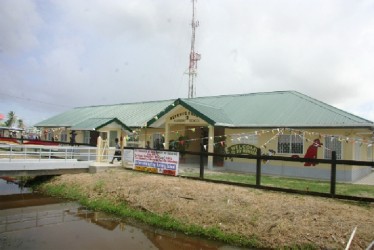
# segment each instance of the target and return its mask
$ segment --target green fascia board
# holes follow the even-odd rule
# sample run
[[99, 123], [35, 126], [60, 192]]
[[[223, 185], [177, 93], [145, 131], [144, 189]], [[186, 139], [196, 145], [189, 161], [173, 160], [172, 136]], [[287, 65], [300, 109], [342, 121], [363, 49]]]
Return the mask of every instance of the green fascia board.
[[132, 132], [132, 130], [117, 118], [90, 118], [88, 119], [83, 121], [71, 127], [71, 130], [90, 130], [90, 131], [94, 130], [98, 130], [113, 122], [118, 124], [125, 130]]
[[192, 112], [199, 117], [204, 120], [208, 123], [212, 125], [214, 125], [216, 122], [193, 107], [186, 102], [179, 98], [172, 103], [172, 104], [165, 108], [166, 109], [160, 112], [150, 120], [147, 123], [147, 127], [151, 126], [153, 123], [170, 111], [180, 105], [185, 108]]

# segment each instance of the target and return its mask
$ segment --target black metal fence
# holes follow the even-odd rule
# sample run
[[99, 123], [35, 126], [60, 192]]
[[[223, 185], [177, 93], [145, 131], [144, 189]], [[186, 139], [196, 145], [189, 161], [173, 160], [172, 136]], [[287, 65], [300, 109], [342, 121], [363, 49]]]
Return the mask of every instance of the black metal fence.
[[[336, 183], [337, 165], [369, 166], [374, 169], [374, 162], [366, 161], [342, 160], [337, 159], [335, 150], [332, 153], [332, 159], [323, 159], [301, 158], [261, 155], [261, 149], [257, 149], [257, 155], [243, 155], [223, 154], [219, 154], [204, 152], [186, 152], [186, 154], [200, 156], [200, 168], [199, 177], [182, 176], [186, 178], [197, 179], [217, 183], [249, 187], [261, 189], [308, 195], [332, 198], [368, 202], [374, 202], [374, 198], [370, 197], [362, 197], [337, 194], [336, 191]], [[328, 164], [331, 166], [330, 173], [330, 189], [329, 193], [299, 190], [287, 188], [268, 186], [262, 185], [261, 180], [263, 176], [261, 172], [262, 166], [262, 162], [269, 160], [289, 162], [309, 162], [317, 164], [320, 163]], [[217, 157], [234, 158], [251, 159], [256, 160], [256, 169], [255, 173], [256, 179], [255, 184], [249, 184], [227, 181], [208, 179], [204, 177], [204, 164], [207, 156]], [[372, 191], [374, 195], [374, 185]]]

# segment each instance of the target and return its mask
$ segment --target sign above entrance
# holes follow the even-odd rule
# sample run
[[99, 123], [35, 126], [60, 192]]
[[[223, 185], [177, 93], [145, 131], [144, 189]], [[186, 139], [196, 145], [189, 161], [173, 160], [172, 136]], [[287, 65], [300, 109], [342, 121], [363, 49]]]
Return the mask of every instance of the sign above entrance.
[[169, 119], [170, 122], [175, 123], [199, 123], [203, 122], [199, 117], [190, 111], [183, 111], [170, 116]]

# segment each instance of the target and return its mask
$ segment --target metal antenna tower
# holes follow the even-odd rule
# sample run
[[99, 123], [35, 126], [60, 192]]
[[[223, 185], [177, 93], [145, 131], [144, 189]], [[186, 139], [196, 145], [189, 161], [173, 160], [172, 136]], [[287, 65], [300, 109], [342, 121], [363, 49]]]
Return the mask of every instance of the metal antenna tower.
[[195, 31], [198, 26], [199, 26], [199, 22], [195, 19], [195, 1], [197, 0], [192, 0], [192, 20], [191, 24], [192, 28], [191, 47], [189, 62], [189, 69], [188, 73], [189, 77], [188, 88], [188, 98], [194, 98], [196, 95], [196, 89], [194, 85], [194, 80], [197, 74], [197, 61], [201, 59], [201, 55], [195, 52]]

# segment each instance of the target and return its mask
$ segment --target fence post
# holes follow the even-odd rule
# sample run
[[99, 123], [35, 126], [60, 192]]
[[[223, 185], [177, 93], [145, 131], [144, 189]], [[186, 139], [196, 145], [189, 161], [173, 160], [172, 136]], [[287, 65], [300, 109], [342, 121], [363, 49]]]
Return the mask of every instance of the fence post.
[[261, 186], [261, 158], [260, 160], [261, 154], [261, 150], [259, 147], [257, 150], [256, 167], [256, 186]]
[[330, 189], [330, 193], [333, 197], [336, 193], [336, 151], [332, 151], [332, 155], [331, 170], [331, 174]]
[[13, 160], [12, 159], [13, 149], [12, 145], [10, 145], [10, 148], [9, 161]]
[[204, 147], [201, 143], [200, 158], [200, 178], [203, 179], [204, 179], [204, 159], [203, 155], [204, 149]]

